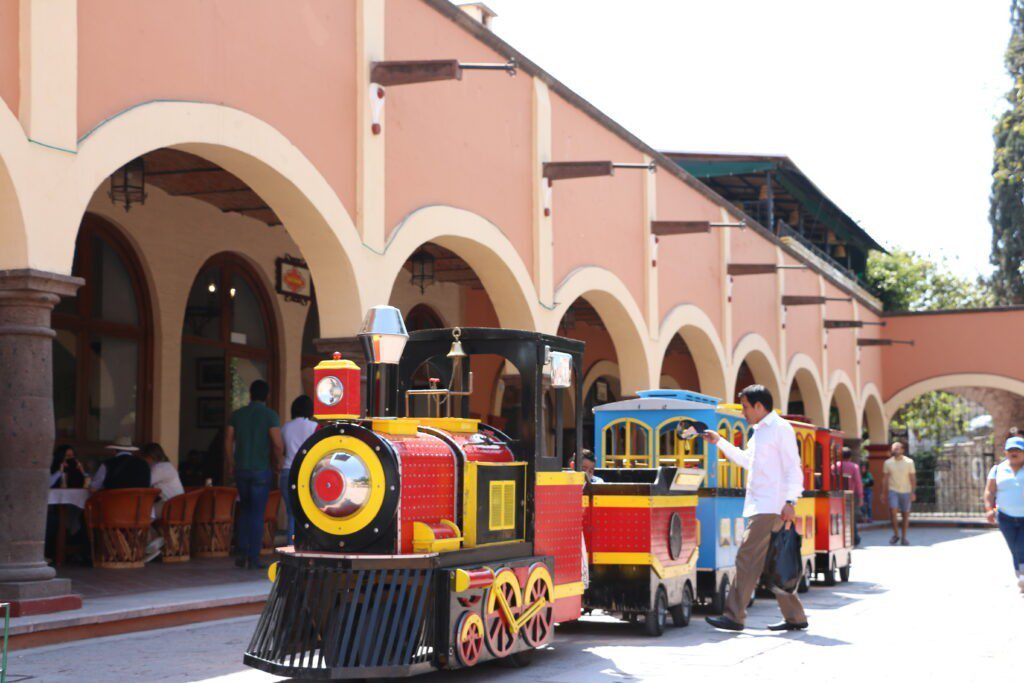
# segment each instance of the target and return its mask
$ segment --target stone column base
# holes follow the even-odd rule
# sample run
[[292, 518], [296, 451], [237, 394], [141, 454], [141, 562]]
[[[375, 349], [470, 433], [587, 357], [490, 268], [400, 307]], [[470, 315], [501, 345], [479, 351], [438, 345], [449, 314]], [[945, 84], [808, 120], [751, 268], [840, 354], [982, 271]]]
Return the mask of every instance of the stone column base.
[[70, 579], [55, 578], [43, 581], [12, 582], [0, 583], [0, 602], [10, 603], [11, 609], [10, 614], [11, 618], [44, 614], [61, 611], [78, 609], [82, 607], [82, 599], [80, 595], [71, 593], [71, 583]]

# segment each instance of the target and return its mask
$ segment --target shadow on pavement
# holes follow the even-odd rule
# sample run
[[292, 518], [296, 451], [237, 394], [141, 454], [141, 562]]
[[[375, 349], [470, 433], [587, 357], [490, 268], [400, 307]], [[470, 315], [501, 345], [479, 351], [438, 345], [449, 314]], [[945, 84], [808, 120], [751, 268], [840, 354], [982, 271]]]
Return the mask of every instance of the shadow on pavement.
[[[912, 527], [909, 532], [908, 537], [911, 544], [909, 547], [929, 547], [943, 543], [952, 542], [969, 537], [990, 533], [995, 527], [991, 529], [931, 527]], [[860, 548], [881, 547], [891, 547], [895, 550], [902, 550], [906, 547], [900, 545], [890, 546], [891, 529], [874, 529], [862, 533]]]

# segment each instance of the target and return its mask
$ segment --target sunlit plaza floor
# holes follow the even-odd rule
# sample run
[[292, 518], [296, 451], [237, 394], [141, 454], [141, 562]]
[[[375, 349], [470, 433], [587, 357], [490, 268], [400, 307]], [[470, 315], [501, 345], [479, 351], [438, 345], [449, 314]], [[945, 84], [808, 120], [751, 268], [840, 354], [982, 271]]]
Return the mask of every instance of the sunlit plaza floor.
[[[899, 677], [904, 680], [1004, 680], [1019, 668], [1019, 633], [1024, 620], [1024, 598], [1015, 586], [1008, 551], [997, 532], [943, 528], [912, 528], [912, 547], [889, 547], [887, 529], [865, 531], [863, 548], [856, 551], [851, 582], [834, 588], [816, 587], [805, 597], [811, 628], [805, 633], [781, 635], [763, 629], [779, 617], [772, 600], [759, 599], [749, 615], [747, 632], [737, 635], [716, 632], [697, 616], [687, 629], [671, 629], [660, 639], [649, 639], [628, 625], [597, 616], [559, 628], [554, 646], [537, 654], [532, 666], [518, 671], [487, 665], [471, 671], [438, 673], [419, 679], [425, 683], [497, 681], [794, 681], [860, 681]], [[240, 661], [256, 620], [253, 616], [12, 652], [8, 682], [153, 681], [253, 682], [281, 680], [246, 668]]]

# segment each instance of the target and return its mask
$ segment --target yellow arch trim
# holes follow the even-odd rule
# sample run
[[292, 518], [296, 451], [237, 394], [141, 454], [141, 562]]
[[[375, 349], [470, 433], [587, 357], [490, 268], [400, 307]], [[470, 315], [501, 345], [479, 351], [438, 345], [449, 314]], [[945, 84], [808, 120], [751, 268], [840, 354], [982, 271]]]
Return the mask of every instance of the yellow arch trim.
[[[604, 462], [607, 457], [625, 460], [625, 468], [631, 467], [634, 460], [645, 462], [649, 467], [654, 453], [650, 425], [634, 418], [620, 418], [606, 425], [602, 430], [602, 446], [601, 453], [603, 466], [612, 466]], [[609, 456], [606, 451], [606, 433], [617, 424], [627, 424], [627, 437], [624, 445], [626, 450], [623, 454]], [[646, 434], [648, 454], [644, 456], [634, 455], [631, 451], [631, 425], [639, 425]]]

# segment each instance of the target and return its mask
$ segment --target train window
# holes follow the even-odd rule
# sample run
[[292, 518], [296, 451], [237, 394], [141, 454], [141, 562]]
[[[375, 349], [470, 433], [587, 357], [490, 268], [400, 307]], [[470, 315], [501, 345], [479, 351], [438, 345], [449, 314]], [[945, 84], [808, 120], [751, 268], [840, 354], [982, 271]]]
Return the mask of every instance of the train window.
[[658, 429], [657, 455], [658, 464], [681, 467], [705, 468], [703, 440], [698, 435], [707, 427], [702, 423], [684, 418], [673, 418], [661, 424]]
[[603, 462], [606, 467], [620, 467], [625, 468], [650, 466], [650, 429], [643, 423], [629, 419], [623, 419], [610, 424], [603, 430]]

